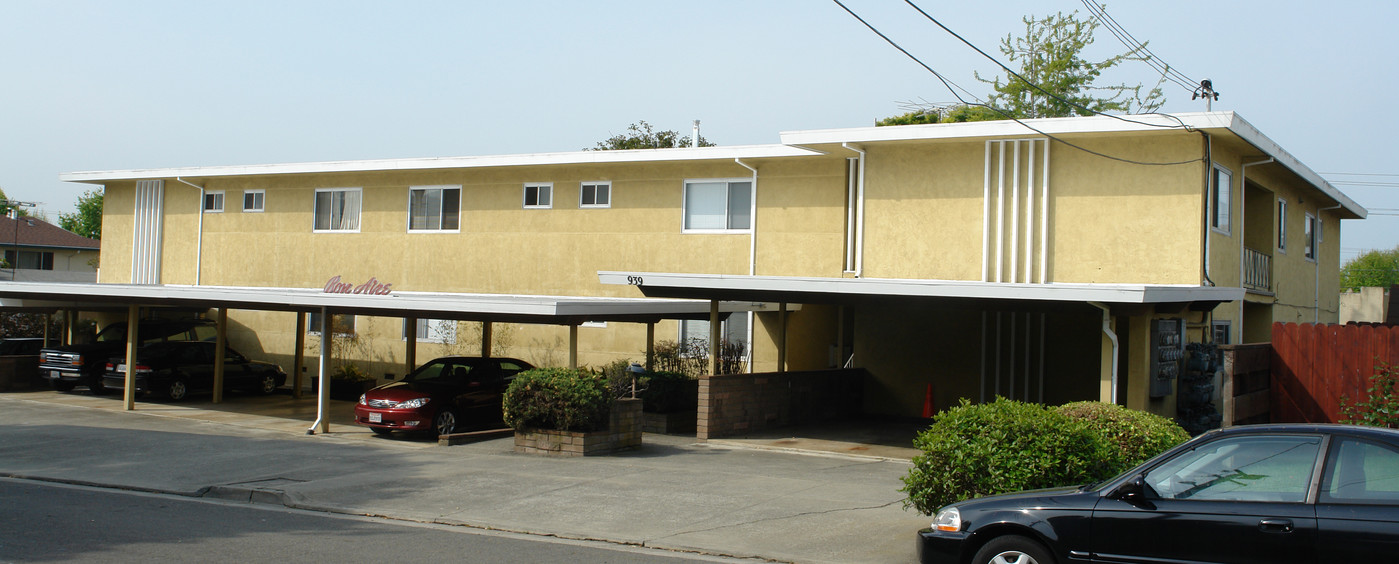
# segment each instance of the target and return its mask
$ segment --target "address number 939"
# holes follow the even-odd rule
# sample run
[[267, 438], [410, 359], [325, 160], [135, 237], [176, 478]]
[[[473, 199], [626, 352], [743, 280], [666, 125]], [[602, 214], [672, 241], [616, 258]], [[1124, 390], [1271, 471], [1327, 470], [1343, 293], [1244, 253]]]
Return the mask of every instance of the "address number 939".
[[634, 285], [638, 286], [643, 284], [643, 278], [639, 276], [627, 276], [627, 283], [630, 285]]

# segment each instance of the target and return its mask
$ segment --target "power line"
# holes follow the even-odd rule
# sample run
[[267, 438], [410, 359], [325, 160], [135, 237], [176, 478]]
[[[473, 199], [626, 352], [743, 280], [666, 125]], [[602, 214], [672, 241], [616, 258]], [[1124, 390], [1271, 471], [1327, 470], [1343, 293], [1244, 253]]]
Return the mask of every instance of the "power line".
[[[1166, 166], [1187, 164], [1202, 161], [1203, 157], [1189, 160], [1172, 162], [1152, 162], [1136, 161], [1106, 154], [1083, 147], [1056, 137], [1030, 125], [1005, 110], [985, 103], [974, 95], [951, 82], [942, 75], [880, 31], [844, 4], [839, 0], [832, 1], [877, 35], [938, 78], [955, 98], [963, 105], [983, 107], [995, 112], [1012, 121], [1047, 138], [1083, 152], [1111, 160], [1132, 164], [1151, 166]], [[969, 102], [956, 92], [958, 88], [976, 101]], [[1181, 124], [1188, 131], [1193, 131], [1193, 128]], [[1167, 114], [1160, 114], [1177, 120], [1181, 120]], [[1176, 126], [1163, 126], [1173, 128]]]
[[1117, 39], [1132, 52], [1141, 52], [1147, 54], [1143, 60], [1155, 69], [1161, 72], [1163, 76], [1185, 89], [1194, 92], [1199, 86], [1199, 82], [1185, 75], [1162, 60], [1149, 49], [1145, 43], [1138, 40], [1111, 16], [1107, 12], [1104, 6], [1092, 0], [1082, 0], [1083, 4], [1099, 19]]

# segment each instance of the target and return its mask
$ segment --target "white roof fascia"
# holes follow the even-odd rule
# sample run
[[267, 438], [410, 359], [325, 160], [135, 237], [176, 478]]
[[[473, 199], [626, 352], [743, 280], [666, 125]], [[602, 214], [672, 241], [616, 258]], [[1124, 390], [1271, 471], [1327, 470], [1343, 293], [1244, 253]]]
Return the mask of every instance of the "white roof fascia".
[[[711, 303], [706, 300], [680, 300], [664, 298], [643, 298], [469, 294], [395, 291], [387, 295], [343, 294], [326, 293], [319, 289], [205, 286], [7, 282], [0, 286], [0, 307], [27, 304], [60, 304], [74, 296], [81, 296], [85, 300], [155, 304], [166, 302], [208, 302], [210, 307], [228, 307], [253, 309], [273, 305], [280, 309], [315, 310], [324, 307], [338, 310], [381, 311], [388, 317], [399, 311], [435, 311], [451, 318], [453, 314], [543, 317], [590, 317], [693, 315], [709, 313]], [[720, 312], [776, 310], [776, 304], [726, 301], [720, 303]]]
[[1136, 132], [1158, 132], [1166, 128], [1175, 128], [1183, 132], [1182, 124], [1192, 129], [1227, 129], [1300, 177], [1362, 219], [1367, 216], [1367, 210], [1351, 199], [1234, 112], [1198, 112], [1175, 114], [1140, 114], [1124, 116], [1101, 116], [972, 122], [782, 132], [782, 143], [801, 146], [825, 144], [958, 139], [1075, 134]]
[[486, 156], [415, 158], [250, 165], [162, 168], [61, 173], [59, 179], [66, 182], [99, 183], [110, 181], [172, 178], [198, 178], [298, 174], [400, 171], [500, 167], [622, 163], [694, 161], [816, 156], [822, 152], [781, 144], [741, 146], [569, 152]]
[[1077, 284], [1057, 283], [1037, 284], [909, 279], [837, 278], [820, 278], [662, 273], [616, 272], [598, 272], [601, 284], [633, 285], [710, 290], [789, 292], [796, 296], [803, 294], [836, 294], [1069, 302], [1094, 302], [1139, 304], [1205, 301], [1236, 301], [1244, 298], [1245, 290], [1241, 288], [1181, 285], [1119, 284]]

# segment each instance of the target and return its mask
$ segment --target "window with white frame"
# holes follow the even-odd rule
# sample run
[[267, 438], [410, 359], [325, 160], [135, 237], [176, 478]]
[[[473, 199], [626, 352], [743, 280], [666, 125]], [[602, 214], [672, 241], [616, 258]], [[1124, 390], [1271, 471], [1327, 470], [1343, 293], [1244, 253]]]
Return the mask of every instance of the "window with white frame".
[[[453, 320], [431, 319], [416, 319], [416, 341], [445, 344], [455, 344], [457, 339], [457, 322]], [[403, 329], [403, 339], [407, 339], [407, 321], [405, 318]]]
[[1215, 345], [1219, 345], [1230, 344], [1231, 334], [1231, 322], [1227, 320], [1220, 320], [1218, 321], [1213, 321], [1211, 325], [1212, 329], [1212, 337]]
[[1278, 227], [1277, 238], [1277, 250], [1280, 252], [1285, 252], [1287, 243], [1287, 204], [1286, 200], [1279, 198], [1277, 204], [1277, 223]]
[[[748, 314], [744, 312], [737, 312], [729, 315], [725, 320], [721, 321], [721, 340], [731, 343], [744, 345], [742, 350], [747, 351]], [[706, 320], [681, 320], [680, 325], [680, 338], [683, 344], [695, 343], [699, 346], [703, 346], [707, 352], [710, 334], [710, 323]]]
[[1317, 257], [1317, 248], [1319, 241], [1318, 233], [1319, 229], [1319, 223], [1316, 217], [1309, 213], [1305, 215], [1304, 234], [1304, 255], [1306, 259], [1315, 261]]
[[243, 192], [243, 201], [242, 212], [264, 212], [265, 190], [248, 190]]
[[204, 194], [203, 209], [204, 212], [218, 213], [224, 210], [224, 191], [209, 191]]
[[526, 183], [524, 187], [523, 207], [529, 209], [547, 209], [552, 207], [552, 183]]
[[1227, 169], [1216, 165], [1213, 170], [1211, 181], [1211, 227], [1220, 233], [1229, 234], [1231, 217], [1230, 212], [1231, 203], [1232, 173]]
[[610, 207], [610, 182], [583, 182], [580, 186], [580, 202], [579, 204], [581, 208], [606, 208]]
[[361, 188], [336, 188], [334, 189], [318, 189], [315, 194], [314, 231], [358, 231], [361, 206]]
[[[356, 316], [345, 314], [331, 314], [331, 330], [333, 335], [339, 335], [350, 336], [356, 334]], [[311, 312], [308, 317], [307, 330], [308, 334], [318, 335], [321, 334], [322, 315], [318, 312]]]
[[691, 180], [685, 182], [683, 199], [684, 213], [683, 231], [706, 232], [733, 231], [745, 231], [751, 228], [752, 180], [718, 180]]
[[425, 186], [409, 188], [409, 231], [459, 231], [461, 186]]

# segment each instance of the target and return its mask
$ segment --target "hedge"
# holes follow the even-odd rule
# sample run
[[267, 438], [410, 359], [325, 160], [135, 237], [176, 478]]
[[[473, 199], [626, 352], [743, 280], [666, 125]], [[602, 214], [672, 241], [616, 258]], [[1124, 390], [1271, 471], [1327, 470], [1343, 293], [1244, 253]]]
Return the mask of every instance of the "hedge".
[[593, 431], [607, 427], [612, 397], [605, 377], [574, 369], [542, 368], [529, 370], [516, 375], [504, 394], [503, 407], [505, 422], [517, 430], [532, 428], [578, 431]]

